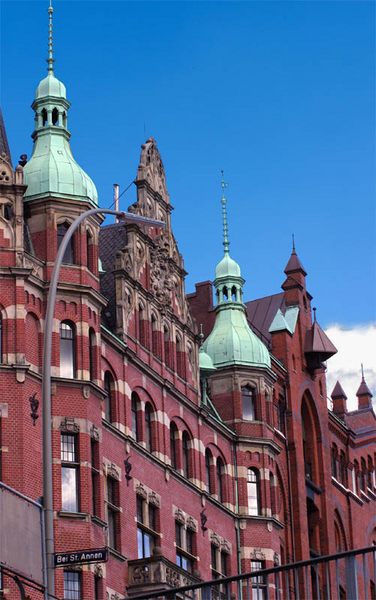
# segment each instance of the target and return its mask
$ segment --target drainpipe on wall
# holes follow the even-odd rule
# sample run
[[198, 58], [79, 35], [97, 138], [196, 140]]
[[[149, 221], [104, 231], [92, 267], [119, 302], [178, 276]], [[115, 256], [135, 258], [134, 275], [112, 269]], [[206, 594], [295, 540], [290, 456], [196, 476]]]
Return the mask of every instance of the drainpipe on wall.
[[[235, 493], [235, 503], [237, 516], [239, 513], [239, 507], [238, 484], [238, 477], [237, 456], [237, 452], [236, 441], [233, 442], [234, 464]], [[240, 519], [238, 516], [235, 520], [236, 539], [237, 547], [237, 562], [238, 574], [242, 574], [241, 561], [241, 556], [240, 533]], [[242, 600], [243, 596], [241, 583], [238, 588], [239, 596], [239, 600]]]
[[[286, 420], [286, 416], [285, 414], [286, 436], [286, 453], [288, 480], [288, 497], [289, 507], [291, 522], [291, 534], [293, 559], [292, 562], [294, 562], [298, 559], [296, 557], [295, 540], [294, 529], [293, 508], [292, 504], [291, 473], [291, 467], [289, 454], [288, 443], [288, 432]], [[288, 398], [288, 393], [286, 383], [283, 387], [284, 390], [286, 406], [290, 403], [287, 402]]]

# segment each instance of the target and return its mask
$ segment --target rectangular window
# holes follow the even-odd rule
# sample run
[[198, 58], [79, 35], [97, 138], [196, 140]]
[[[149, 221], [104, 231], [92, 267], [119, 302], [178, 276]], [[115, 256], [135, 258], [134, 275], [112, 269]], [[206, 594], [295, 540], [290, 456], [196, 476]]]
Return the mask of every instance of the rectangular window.
[[183, 569], [192, 573], [195, 560], [195, 558], [192, 553], [194, 548], [194, 532], [189, 529], [184, 530], [184, 527], [181, 523], [175, 522], [176, 550], [176, 564]]
[[117, 550], [119, 550], [120, 545], [119, 534], [119, 521], [120, 517], [119, 500], [119, 482], [115, 479], [111, 477], [107, 477], [107, 511], [108, 533], [108, 543], [110, 548]]
[[81, 595], [81, 573], [73, 571], [64, 571], [64, 600], [81, 600], [82, 596]]
[[[265, 576], [261, 575], [256, 576], [251, 579], [252, 585], [252, 600], [266, 600], [266, 581]], [[257, 571], [265, 569], [265, 562], [263, 561], [251, 560], [251, 572]]]
[[91, 469], [92, 491], [92, 514], [99, 517], [99, 511], [100, 497], [99, 493], [100, 485], [99, 453], [99, 443], [92, 438], [91, 441]]
[[77, 435], [68, 433], [61, 433], [61, 451], [62, 483], [62, 510], [69, 512], [79, 512], [79, 465], [77, 453]]
[[156, 540], [158, 536], [156, 532], [157, 526], [157, 508], [151, 504], [147, 504], [143, 497], [137, 495], [137, 536], [138, 558], [147, 558], [151, 556], [153, 549], [156, 544]]

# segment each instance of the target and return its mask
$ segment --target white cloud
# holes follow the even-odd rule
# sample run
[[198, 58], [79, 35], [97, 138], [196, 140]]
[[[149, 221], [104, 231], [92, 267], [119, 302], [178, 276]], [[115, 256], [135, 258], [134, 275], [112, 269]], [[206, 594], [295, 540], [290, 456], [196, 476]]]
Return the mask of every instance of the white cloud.
[[336, 381], [339, 380], [348, 398], [347, 404], [348, 410], [353, 410], [357, 408], [357, 400], [356, 393], [361, 381], [361, 362], [364, 366], [365, 380], [373, 395], [373, 400], [375, 403], [376, 395], [376, 324], [370, 323], [371, 324], [357, 325], [347, 329], [339, 324], [334, 324], [328, 327], [325, 332], [336, 347], [339, 352], [327, 361], [327, 391], [330, 396]]

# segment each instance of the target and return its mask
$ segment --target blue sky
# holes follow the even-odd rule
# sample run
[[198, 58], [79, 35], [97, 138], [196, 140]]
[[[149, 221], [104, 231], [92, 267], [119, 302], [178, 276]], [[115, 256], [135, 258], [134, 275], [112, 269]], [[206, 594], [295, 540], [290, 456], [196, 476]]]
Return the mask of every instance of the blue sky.
[[[118, 181], [122, 190], [135, 178], [141, 143], [152, 134], [156, 139], [165, 165], [170, 196], [174, 207], [173, 226], [188, 272], [187, 291], [193, 291], [194, 282], [211, 279], [221, 255], [220, 169], [226, 174], [232, 256], [241, 264], [247, 300], [280, 291], [294, 231], [298, 253], [308, 273], [307, 285], [314, 298], [319, 322], [325, 327], [335, 322], [347, 327], [376, 320], [375, 232], [375, 4], [370, 2], [214, 2], [176, 2], [74, 1], [54, 0], [55, 74], [66, 84], [71, 106], [69, 119], [74, 157], [96, 182], [103, 208], [112, 203], [112, 184]], [[36, 85], [46, 72], [47, 34], [47, 1], [1, 1], [1, 99], [14, 161], [23, 153], [32, 154], [33, 113], [30, 107]], [[122, 197], [124, 209], [135, 200], [133, 187]]]

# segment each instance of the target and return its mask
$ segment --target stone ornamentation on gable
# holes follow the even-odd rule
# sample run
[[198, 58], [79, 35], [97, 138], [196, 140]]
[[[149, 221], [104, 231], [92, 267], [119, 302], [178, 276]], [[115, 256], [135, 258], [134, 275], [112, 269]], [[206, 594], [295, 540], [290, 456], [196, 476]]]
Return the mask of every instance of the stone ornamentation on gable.
[[154, 295], [157, 301], [165, 307], [171, 307], [172, 300], [171, 296], [171, 292], [173, 288], [173, 284], [169, 262], [169, 257], [168, 250], [159, 246], [155, 246], [151, 248], [150, 255], [151, 260], [150, 281], [151, 291]]
[[140, 162], [138, 167], [137, 180], [146, 180], [152, 189], [158, 193], [167, 204], [171, 201], [167, 190], [165, 174], [164, 168], [160, 154], [155, 141], [151, 136], [142, 147]]

